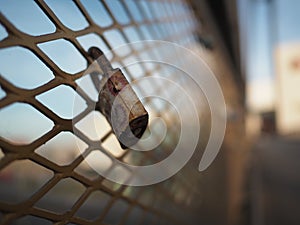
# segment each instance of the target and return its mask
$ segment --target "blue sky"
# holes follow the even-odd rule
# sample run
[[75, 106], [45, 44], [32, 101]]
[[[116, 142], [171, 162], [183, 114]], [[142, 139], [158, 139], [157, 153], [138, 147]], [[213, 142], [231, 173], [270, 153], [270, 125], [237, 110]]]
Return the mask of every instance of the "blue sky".
[[[258, 0], [255, 1], [251, 0], [239, 0], [240, 7], [241, 11], [240, 12], [241, 26], [246, 32], [245, 52], [247, 72], [247, 80], [251, 82], [262, 79], [265, 80], [273, 80], [275, 76], [274, 74], [273, 61], [273, 51], [276, 46], [283, 43], [296, 42], [300, 40], [300, 29], [298, 23], [300, 20], [300, 1], [296, 0], [274, 0], [270, 1]], [[275, 15], [276, 19], [271, 15]]]
[[298, 23], [300, 20], [300, 1], [296, 0], [239, 0], [241, 39], [241, 43], [243, 67], [246, 73], [247, 87], [246, 100], [248, 109], [252, 112], [256, 112], [273, 110], [276, 105], [276, 101], [278, 92], [276, 82], [276, 66], [275, 51], [279, 46], [300, 41], [300, 29]]
[[280, 43], [295, 42], [300, 40], [300, 29], [299, 25], [300, 17], [300, 1], [298, 0], [277, 0], [278, 18], [278, 41]]
[[[29, 50], [23, 47], [16, 46], [0, 50], [0, 75], [18, 87], [26, 89], [32, 89], [48, 82], [54, 78], [53, 72], [45, 65]], [[32, 141], [42, 134], [50, 130], [53, 126], [53, 122], [49, 120], [32, 107], [26, 104], [20, 103], [14, 103], [0, 111], [0, 135], [11, 140], [28, 143]], [[0, 0], [0, 11], [19, 29], [24, 32], [34, 36], [52, 33], [56, 30], [55, 26], [39, 8], [37, 4], [31, 0]], [[43, 51], [64, 71], [72, 74], [86, 69], [87, 62], [71, 43], [63, 39], [56, 40], [39, 44], [38, 47]], [[74, 113], [73, 103], [76, 93], [69, 87], [60, 84], [60, 86], [40, 95], [35, 98], [64, 118], [70, 119], [86, 107], [85, 102], [81, 102], [81, 109]], [[70, 29], [76, 31], [88, 27], [88, 23], [73, 1], [67, 1], [47, 0], [45, 1], [58, 17], [62, 23]], [[99, 26], [104, 27], [112, 25], [113, 21], [104, 8], [103, 4], [97, 0], [82, 0], [81, 2], [93, 19]], [[109, 49], [100, 37], [94, 34], [89, 34], [76, 38], [86, 51], [91, 46], [97, 46], [105, 52]], [[117, 12], [116, 19], [128, 24], [129, 19], [118, 2], [108, 1], [109, 7], [115, 7]], [[116, 44], [122, 44], [122, 40], [111, 31], [105, 34], [110, 41]], [[0, 40], [7, 38], [7, 33], [2, 25], [0, 25]], [[5, 96], [5, 92], [0, 89], [0, 99]]]
[[[269, 37], [270, 23], [268, 16], [268, 7], [264, 0], [239, 0], [247, 11], [241, 13], [242, 25], [247, 28], [247, 61], [248, 81], [274, 78], [271, 59], [272, 49], [269, 48], [269, 40], [276, 40], [275, 44], [299, 41], [300, 37], [300, 30], [297, 23], [300, 19], [300, 0], [274, 0], [278, 16], [277, 23], [276, 36]], [[32, 89], [53, 79], [55, 75], [32, 53], [23, 47], [14, 47], [0, 50], [0, 74], [20, 88]], [[0, 11], [21, 30], [32, 35], [40, 35], [54, 32], [56, 27], [32, 0], [0, 0]], [[7, 119], [0, 121], [0, 135], [12, 135], [17, 127], [22, 127], [18, 133], [32, 134], [23, 131], [30, 127], [38, 130], [37, 134], [51, 129], [52, 125], [47, 119], [42, 117], [37, 113], [33, 114], [39, 122], [40, 126], [31, 123], [31, 119], [24, 119], [25, 117], [32, 118], [30, 113], [33, 109], [23, 103], [1, 111], [0, 117]], [[38, 46], [63, 70], [70, 73], [76, 73], [86, 68], [86, 61], [70, 43], [65, 40], [61, 39], [47, 43], [43, 43]], [[86, 28], [89, 24], [72, 1], [45, 0], [46, 2], [62, 22], [70, 29], [76, 31]], [[45, 94], [37, 97], [44, 104], [56, 109], [59, 114], [67, 118], [72, 117], [72, 112], [66, 110], [71, 104], [74, 94], [71, 89], [65, 86], [61, 86]], [[97, 24], [103, 27], [110, 26], [113, 21], [99, 0], [82, 0], [82, 4], [88, 11]], [[93, 34], [77, 37], [81, 45], [87, 50], [90, 46], [95, 45], [107, 52], [108, 47], [99, 36]], [[130, 19], [118, 1], [107, 1], [109, 7], [114, 8], [114, 15], [119, 24], [128, 24]], [[148, 17], [152, 16], [147, 10], [144, 16], [138, 10], [134, 1], [125, 1], [133, 15], [133, 19], [139, 22]], [[126, 43], [115, 29], [103, 34], [115, 46]], [[130, 41], [138, 41], [135, 29], [129, 28], [124, 31]], [[0, 23], [0, 41], [8, 35]], [[6, 94], [0, 88], [0, 100]], [[153, 7], [160, 7], [161, 3], [157, 2]], [[167, 12], [160, 12], [155, 16], [158, 16]], [[142, 4], [143, 9], [147, 9], [146, 5]]]
[[[32, 89], [48, 82], [54, 78], [53, 72], [46, 66], [29, 50], [23, 47], [17, 46], [0, 50], [0, 75], [18, 87], [28, 89]], [[16, 103], [0, 110], [0, 135], [13, 140], [17, 137], [22, 142], [24, 141], [29, 142], [37, 138], [37, 135], [47, 132], [52, 128], [53, 123], [28, 104]], [[34, 36], [52, 33], [56, 30], [55, 26], [41, 10], [35, 2], [31, 0], [0, 0], [0, 10], [8, 20], [12, 22], [17, 28], [26, 33]], [[46, 53], [49, 58], [62, 70], [68, 73], [73, 74], [86, 69], [87, 62], [71, 43], [64, 39], [60, 39], [44, 43], [38, 44], [39, 48]], [[73, 118], [73, 106], [72, 108], [75, 92], [69, 87], [60, 84], [60, 86], [40, 95], [36, 96], [36, 99], [41, 102], [63, 118]], [[88, 26], [88, 22], [76, 6], [73, 1], [45, 0], [48, 5], [55, 13], [60, 21], [68, 28], [75, 31], [84, 29]], [[82, 4], [96, 24], [103, 28], [110, 27], [114, 21], [106, 11], [100, 0], [81, 0]], [[159, 12], [154, 15], [150, 13], [146, 2], [140, 2], [140, 6], [146, 11], [142, 15], [136, 5], [136, 1], [130, 0], [126, 0], [125, 3], [136, 22], [140, 22], [148, 18], [153, 19], [154, 16], [158, 17], [166, 16], [167, 12], [167, 8], [160, 2], [149, 2], [155, 8], [159, 8]], [[110, 49], [99, 36], [95, 34], [89, 34], [82, 36], [76, 38], [85, 50], [92, 46], [97, 46], [105, 52]], [[131, 20], [120, 2], [108, 0], [106, 3], [111, 10], [116, 21], [121, 25], [128, 24]], [[126, 40], [121, 36], [119, 31], [117, 29], [106, 31], [102, 34], [108, 42], [113, 48], [126, 43]], [[127, 38], [132, 42], [141, 40], [136, 31], [136, 27], [129, 27], [123, 30]], [[0, 23], [0, 41], [9, 35]], [[151, 35], [146, 27], [142, 25], [141, 30], [148, 39], [153, 39], [153, 35]], [[126, 48], [122, 48], [122, 51], [117, 52], [118, 55], [123, 55], [128, 53]], [[5, 92], [0, 89], [0, 99], [5, 97]], [[82, 111], [85, 107], [84, 102], [81, 103]], [[179, 13], [185, 9], [177, 8]], [[169, 31], [159, 33], [163, 35]], [[75, 114], [79, 113], [79, 109]]]

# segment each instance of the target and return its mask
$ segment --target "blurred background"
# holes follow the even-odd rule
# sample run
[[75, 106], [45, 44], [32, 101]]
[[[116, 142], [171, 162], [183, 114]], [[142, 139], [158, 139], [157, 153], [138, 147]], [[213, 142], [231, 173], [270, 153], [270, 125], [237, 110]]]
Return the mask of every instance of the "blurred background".
[[[300, 200], [300, 165], [297, 161], [300, 156], [300, 91], [300, 28], [296, 25], [300, 18], [300, 1], [296, 0], [123, 0], [34, 0], [16, 1], [0, 0], [0, 224], [160, 224], [253, 225], [300, 224], [299, 204]], [[146, 76], [162, 76], [174, 81], [194, 99], [201, 127], [197, 148], [191, 160], [173, 177], [160, 183], [144, 187], [132, 187], [111, 182], [96, 172], [121, 174], [126, 179], [130, 179], [131, 172], [117, 164], [116, 160], [133, 165], [150, 165], [163, 160], [171, 154], [180, 138], [180, 116], [174, 105], [159, 98], [141, 99], [149, 114], [152, 131], [146, 130], [144, 137], [151, 135], [156, 139], [164, 139], [153, 150], [145, 153], [122, 149], [104, 116], [93, 108], [97, 101], [98, 96], [93, 79], [85, 71], [92, 60], [86, 51], [92, 46], [97, 46], [105, 53], [115, 69], [120, 66], [129, 83]], [[169, 65], [148, 61], [136, 64], [129, 64], [134, 61], [172, 59], [175, 65], [183, 65], [196, 68], [194, 61], [157, 43], [146, 42], [129, 46], [118, 47], [125, 44], [145, 40], [160, 40], [175, 43], [187, 49], [209, 68], [200, 72], [207, 76], [215, 75], [223, 91], [227, 113], [227, 125], [223, 145], [217, 157], [207, 170], [199, 172], [198, 165], [208, 140], [211, 129], [211, 114], [204, 92], [182, 71]], [[169, 96], [188, 110], [185, 99], [176, 91], [176, 87], [158, 83], [146, 83], [133, 88], [139, 97], [147, 89]], [[155, 121], [155, 117], [161, 117], [166, 123], [166, 135]], [[195, 124], [187, 124], [192, 129]]]

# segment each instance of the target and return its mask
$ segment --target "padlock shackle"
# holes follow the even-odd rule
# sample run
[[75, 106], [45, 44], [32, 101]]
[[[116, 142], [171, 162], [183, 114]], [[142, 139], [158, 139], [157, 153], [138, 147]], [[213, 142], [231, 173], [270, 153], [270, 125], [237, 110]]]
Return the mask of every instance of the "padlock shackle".
[[105, 76], [108, 72], [113, 70], [113, 69], [110, 62], [99, 48], [95, 47], [90, 47], [88, 51], [88, 53], [92, 58], [92, 59], [96, 60], [101, 69], [103, 70]]

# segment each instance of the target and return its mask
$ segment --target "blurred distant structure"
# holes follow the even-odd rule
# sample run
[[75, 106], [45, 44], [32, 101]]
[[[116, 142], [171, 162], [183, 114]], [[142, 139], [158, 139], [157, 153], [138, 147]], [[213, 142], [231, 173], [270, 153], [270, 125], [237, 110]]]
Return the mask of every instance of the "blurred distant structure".
[[275, 52], [276, 64], [277, 75], [276, 80], [276, 86], [277, 90], [276, 95], [276, 110], [277, 114], [276, 121], [278, 125], [278, 129], [279, 133], [285, 135], [289, 134], [300, 133], [300, 93], [299, 89], [300, 85], [300, 43], [288, 43], [284, 44], [279, 44]]
[[246, 103], [248, 111], [247, 126], [247, 132], [250, 136], [254, 136], [258, 137], [261, 133], [269, 133], [283, 135], [295, 134], [300, 132], [299, 102], [300, 94], [298, 90], [300, 77], [300, 49], [297, 40], [299, 36], [299, 29], [295, 28], [295, 22], [298, 16], [295, 9], [299, 6], [299, 2], [292, 0], [287, 4], [286, 1], [278, 0], [263, 0], [247, 1], [239, 0], [240, 12], [241, 46], [241, 55], [247, 76], [246, 94], [247, 98]]

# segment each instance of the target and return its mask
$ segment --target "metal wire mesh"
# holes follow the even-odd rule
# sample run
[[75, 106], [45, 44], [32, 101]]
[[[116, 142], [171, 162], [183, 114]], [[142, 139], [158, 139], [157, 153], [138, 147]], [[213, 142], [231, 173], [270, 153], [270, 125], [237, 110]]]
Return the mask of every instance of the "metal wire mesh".
[[[97, 174], [85, 163], [83, 155], [88, 156], [94, 154], [94, 149], [87, 143], [95, 143], [100, 137], [102, 150], [98, 152], [104, 163], [108, 155], [124, 162], [138, 165], [155, 163], [168, 155], [178, 134], [171, 131], [170, 140], [161, 146], [165, 154], [149, 153], [141, 153], [130, 151], [118, 151], [117, 142], [110, 129], [104, 127], [105, 120], [98, 114], [101, 135], [95, 140], [83, 130], [88, 124], [73, 128], [73, 121], [85, 121], [88, 116], [95, 113], [93, 108], [88, 106], [93, 102], [84, 92], [77, 92], [84, 101], [88, 105], [73, 118], [61, 111], [57, 105], [47, 99], [47, 95], [56, 94], [54, 98], [59, 102], [60, 95], [69, 92], [74, 94], [78, 86], [77, 81], [82, 78], [87, 65], [91, 60], [87, 53], [87, 48], [93, 45], [97, 45], [103, 50], [113, 49], [117, 45], [141, 40], [154, 39], [170, 41], [187, 46], [195, 41], [194, 32], [199, 26], [185, 0], [165, 1], [95, 1], [91, 7], [84, 1], [75, 0], [68, 2], [80, 17], [84, 18], [81, 27], [76, 27], [51, 1], [35, 0], [35, 5], [40, 13], [54, 25], [54, 31], [36, 35], [26, 31], [4, 12], [0, 12], [0, 21], [3, 28], [4, 37], [0, 43], [0, 56], [5, 51], [17, 46], [30, 52], [42, 64], [52, 72], [52, 77], [30, 87], [26, 88], [7, 77], [2, 70], [0, 76], [1, 92], [0, 109], [8, 114], [22, 108], [23, 115], [25, 104], [31, 115], [38, 114], [36, 121], [31, 121], [33, 128], [42, 116], [47, 122], [48, 129], [41, 130], [31, 141], [18, 140], [7, 137], [0, 137], [0, 145], [2, 152], [0, 164], [2, 185], [0, 202], [1, 224], [22, 224], [29, 222], [36, 224], [177, 224], [188, 224], [197, 214], [192, 211], [192, 198], [199, 198], [198, 192], [191, 189], [191, 181], [187, 182], [176, 176], [160, 184], [141, 188], [124, 186], [110, 182]], [[127, 52], [112, 57], [115, 66], [124, 66], [128, 57], [142, 58], [143, 54], [160, 54], [159, 46], [145, 46], [138, 49], [131, 49]], [[74, 53], [74, 62], [78, 67], [65, 65], [54, 52], [61, 46], [69, 46]], [[150, 76], [164, 69], [159, 66], [140, 65], [140, 76]], [[154, 101], [146, 102], [159, 112], [165, 112], [170, 109], [165, 105], [159, 110]], [[75, 139], [85, 147], [84, 154], [79, 154], [74, 145]], [[132, 82], [137, 76], [132, 71], [125, 69], [126, 77]], [[20, 53], [18, 62], [13, 62], [17, 70], [23, 60]], [[88, 35], [92, 35], [96, 43], [84, 41]], [[108, 170], [115, 169], [113, 164], [107, 164]], [[67, 158], [61, 158], [62, 152], [68, 152]], [[19, 71], [19, 77], [24, 76], [30, 76]], [[17, 177], [11, 182], [10, 173]], [[157, 92], [162, 91], [163, 87], [157, 86]], [[188, 169], [189, 177], [193, 177], [192, 172]], [[58, 40], [62, 44], [56, 46]], [[184, 169], [181, 173], [187, 173]]]

